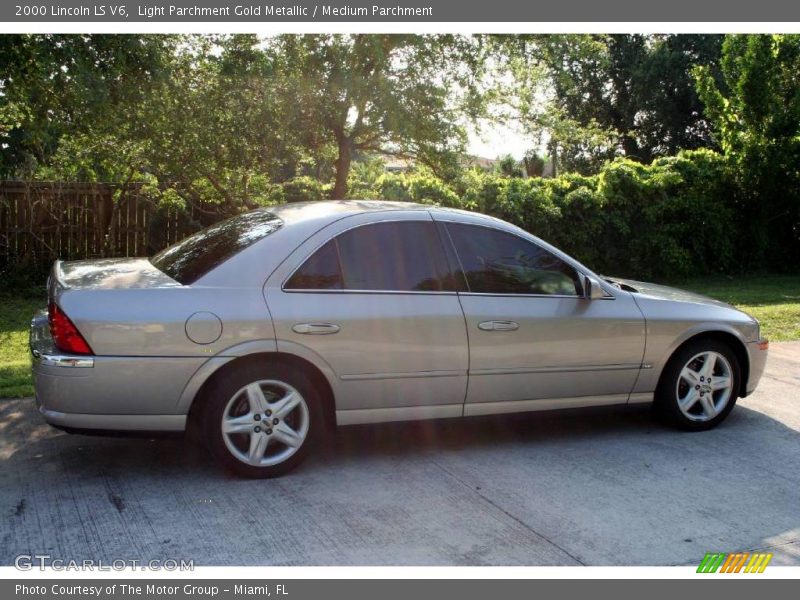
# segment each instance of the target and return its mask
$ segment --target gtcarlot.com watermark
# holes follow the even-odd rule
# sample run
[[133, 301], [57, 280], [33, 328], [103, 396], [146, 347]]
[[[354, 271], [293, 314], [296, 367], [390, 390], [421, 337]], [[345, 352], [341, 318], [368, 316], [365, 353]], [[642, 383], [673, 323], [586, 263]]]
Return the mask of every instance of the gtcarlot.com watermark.
[[88, 559], [77, 560], [54, 557], [48, 554], [25, 554], [15, 557], [14, 566], [20, 571], [43, 570], [66, 571], [124, 571], [128, 570], [185, 571], [194, 571], [194, 561], [183, 559], [155, 559], [149, 560], [127, 559], [100, 560]]

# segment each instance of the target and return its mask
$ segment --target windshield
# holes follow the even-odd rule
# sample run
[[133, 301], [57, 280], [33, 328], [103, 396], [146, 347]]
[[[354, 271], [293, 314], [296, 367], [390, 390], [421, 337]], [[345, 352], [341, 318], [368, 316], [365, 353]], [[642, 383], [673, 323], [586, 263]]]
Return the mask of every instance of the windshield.
[[178, 282], [185, 285], [193, 283], [228, 259], [249, 246], [271, 234], [282, 226], [283, 222], [273, 214], [265, 210], [257, 210], [222, 221], [194, 234], [153, 256], [150, 261], [154, 266]]

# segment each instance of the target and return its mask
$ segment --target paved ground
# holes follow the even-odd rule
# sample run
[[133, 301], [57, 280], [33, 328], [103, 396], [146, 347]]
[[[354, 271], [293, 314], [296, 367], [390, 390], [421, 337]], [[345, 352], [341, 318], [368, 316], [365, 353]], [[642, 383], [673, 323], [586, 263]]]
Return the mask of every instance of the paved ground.
[[0, 401], [0, 564], [10, 564], [19, 553], [46, 553], [66, 559], [101, 558], [193, 558], [198, 565], [259, 564], [478, 564], [524, 565], [697, 564], [705, 552], [768, 549], [776, 554], [772, 564], [800, 564], [800, 343], [773, 344], [766, 375], [757, 393], [744, 400], [720, 429], [698, 435], [673, 431], [654, 423], [643, 408], [486, 418], [466, 421], [355, 427], [341, 430], [327, 451], [284, 479], [265, 481], [239, 481], [216, 469], [202, 450], [183, 440], [134, 440], [70, 436], [49, 428], [38, 419], [31, 400]]

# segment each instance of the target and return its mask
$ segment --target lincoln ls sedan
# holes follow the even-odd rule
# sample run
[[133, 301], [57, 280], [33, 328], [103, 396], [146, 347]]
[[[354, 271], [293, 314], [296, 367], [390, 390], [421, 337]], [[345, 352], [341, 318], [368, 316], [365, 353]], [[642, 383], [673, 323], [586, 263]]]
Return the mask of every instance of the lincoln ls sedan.
[[489, 216], [426, 205], [372, 201], [293, 203], [249, 212], [211, 226], [152, 257], [55, 262], [48, 283], [48, 307], [34, 318], [30, 332], [37, 406], [45, 421], [66, 431], [84, 433], [197, 431], [221, 464], [245, 477], [268, 477], [283, 474], [298, 465], [324, 433], [339, 425], [472, 416], [580, 407], [653, 403], [657, 413], [680, 428], [693, 431], [714, 428], [731, 412], [737, 399], [753, 392], [764, 370], [768, 346], [755, 319], [724, 303], [673, 288], [597, 275], [574, 259], [522, 229]]

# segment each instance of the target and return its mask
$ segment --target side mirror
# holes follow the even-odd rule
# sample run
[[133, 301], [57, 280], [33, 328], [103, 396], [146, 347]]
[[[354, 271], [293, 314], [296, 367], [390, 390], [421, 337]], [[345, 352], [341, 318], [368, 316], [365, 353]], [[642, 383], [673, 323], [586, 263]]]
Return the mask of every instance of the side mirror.
[[587, 299], [592, 300], [605, 297], [605, 293], [600, 284], [597, 280], [589, 276], [585, 276], [584, 281], [584, 297]]

